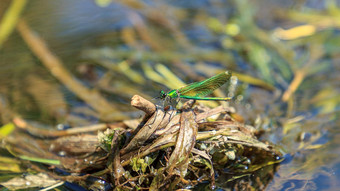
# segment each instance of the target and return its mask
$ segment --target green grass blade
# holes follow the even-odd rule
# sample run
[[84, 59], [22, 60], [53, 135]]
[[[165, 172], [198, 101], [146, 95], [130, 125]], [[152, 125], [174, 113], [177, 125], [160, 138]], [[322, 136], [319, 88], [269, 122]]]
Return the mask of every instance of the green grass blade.
[[27, 160], [35, 162], [47, 164], [54, 165], [59, 165], [61, 164], [60, 160], [52, 159], [47, 159], [43, 158], [33, 157], [22, 155], [18, 157], [24, 160]]

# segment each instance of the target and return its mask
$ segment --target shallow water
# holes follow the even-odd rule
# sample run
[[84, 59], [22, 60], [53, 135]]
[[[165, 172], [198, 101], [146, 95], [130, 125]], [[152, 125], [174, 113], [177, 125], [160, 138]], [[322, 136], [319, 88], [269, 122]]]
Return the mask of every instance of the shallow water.
[[[113, 3], [105, 7], [99, 7], [92, 1], [68, 0], [58, 1], [35, 0], [29, 2], [24, 11], [23, 17], [30, 26], [43, 37], [55, 55], [59, 56], [66, 67], [86, 86], [99, 88], [109, 100], [126, 113], [133, 111], [129, 105], [129, 98], [136, 93], [142, 94], [149, 98], [156, 97], [159, 89], [171, 88], [171, 84], [162, 84], [147, 74], [144, 66], [149, 65], [156, 69], [156, 63], [162, 63], [186, 83], [195, 81], [202, 76], [209, 76], [226, 69], [262, 80], [275, 87], [274, 91], [241, 77], [235, 94], [239, 99], [232, 104], [248, 123], [267, 132], [260, 138], [278, 145], [285, 158], [278, 168], [272, 180], [265, 186], [265, 190], [335, 190], [339, 187], [340, 161], [339, 132], [340, 98], [340, 63], [340, 38], [339, 25], [337, 20], [340, 8], [335, 5], [318, 1], [281, 2], [265, 1], [186, 1], [162, 1], [158, 2], [148, 1], [137, 3]], [[36, 120], [49, 125], [66, 124], [70, 125], [96, 123], [99, 119], [94, 111], [56, 79], [50, 73], [31, 52], [15, 30], [0, 49], [0, 96], [3, 103], [8, 106], [8, 110], [3, 110], [1, 116], [2, 125], [10, 120], [4, 113], [11, 111], [18, 113], [26, 119]], [[297, 75], [303, 76], [297, 89], [288, 101], [283, 100], [282, 96]], [[315, 31], [308, 28], [298, 29], [285, 39], [281, 38], [283, 34], [278, 28], [288, 29], [309, 24]], [[122, 64], [116, 67], [123, 60], [128, 60], [128, 67]], [[292, 38], [298, 33], [306, 36]], [[141, 75], [145, 80], [139, 80]]]

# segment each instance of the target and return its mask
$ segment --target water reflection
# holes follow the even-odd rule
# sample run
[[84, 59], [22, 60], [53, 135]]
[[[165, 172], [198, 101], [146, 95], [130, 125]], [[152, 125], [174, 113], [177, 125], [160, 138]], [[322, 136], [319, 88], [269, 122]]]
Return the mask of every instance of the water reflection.
[[[267, 86], [276, 86], [276, 91], [270, 91], [254, 81], [239, 77], [240, 85], [235, 91], [242, 100], [233, 104], [244, 120], [265, 132], [260, 138], [279, 145], [286, 158], [277, 169], [272, 181], [265, 187], [269, 190], [322, 190], [334, 190], [339, 187], [340, 159], [339, 134], [339, 102], [340, 82], [339, 74], [339, 42], [338, 24], [334, 22], [335, 17], [328, 13], [324, 15], [330, 22], [321, 24], [313, 20], [328, 10], [339, 11], [338, 6], [320, 2], [301, 1], [296, 3], [286, 1], [282, 7], [282, 2], [262, 1], [251, 2], [246, 1], [230, 2], [217, 1], [159, 2], [148, 1], [132, 4], [121, 2], [112, 3], [105, 7], [96, 6], [95, 1], [74, 0], [70, 1], [35, 0], [29, 2], [23, 17], [32, 28], [43, 37], [55, 55], [59, 56], [65, 65], [85, 86], [99, 89], [105, 97], [125, 112], [130, 112], [129, 99], [136, 91], [150, 97], [168, 84], [161, 84], [158, 76], [150, 77], [147, 72], [159, 62], [167, 66], [181, 78], [188, 82], [202, 75], [210, 75], [216, 71], [226, 68], [264, 80]], [[48, 124], [91, 124], [99, 120], [96, 112], [51, 75], [21, 39], [20, 35], [15, 31], [0, 50], [0, 90], [1, 98], [11, 112], [18, 113], [27, 119], [32, 119]], [[284, 41], [270, 35], [277, 27], [290, 28], [302, 23], [311, 25], [317, 29], [308, 37]], [[301, 77], [296, 88], [284, 102], [281, 97], [300, 73]], [[237, 34], [232, 34], [226, 30], [228, 23], [241, 28]], [[10, 117], [2, 114], [2, 124], [8, 123]], [[229, 183], [220, 183], [219, 187], [230, 187]], [[132, 76], [142, 76], [143, 82]], [[220, 176], [220, 182], [229, 177]], [[307, 6], [312, 12], [304, 11]], [[257, 6], [257, 11], [251, 8]]]

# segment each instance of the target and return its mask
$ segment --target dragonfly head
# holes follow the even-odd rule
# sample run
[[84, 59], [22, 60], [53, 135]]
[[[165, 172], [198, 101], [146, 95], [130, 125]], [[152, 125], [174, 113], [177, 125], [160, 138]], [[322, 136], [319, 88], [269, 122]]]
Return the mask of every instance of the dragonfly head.
[[165, 99], [167, 95], [162, 89], [160, 92], [160, 99]]

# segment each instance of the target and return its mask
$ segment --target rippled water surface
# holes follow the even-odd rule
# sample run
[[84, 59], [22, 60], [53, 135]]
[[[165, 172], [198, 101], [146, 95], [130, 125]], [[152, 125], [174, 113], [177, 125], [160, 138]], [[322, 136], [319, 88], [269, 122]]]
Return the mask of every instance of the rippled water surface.
[[[29, 26], [44, 39], [53, 53], [58, 56], [64, 65], [83, 85], [97, 89], [113, 104], [118, 111], [131, 118], [141, 116], [129, 106], [131, 95], [140, 94], [150, 99], [157, 96], [160, 89], [174, 88], [148, 73], [150, 67], [161, 73], [157, 64], [162, 64], [185, 82], [193, 82], [225, 70], [231, 70], [238, 79], [238, 85], [233, 94], [236, 100], [231, 103], [243, 118], [246, 123], [264, 131], [261, 141], [268, 141], [278, 146], [285, 159], [277, 168], [270, 181], [263, 180], [262, 188], [266, 190], [338, 190], [340, 179], [340, 126], [339, 113], [340, 95], [340, 25], [339, 21], [340, 5], [337, 1], [218, 1], [120, 1], [99, 5], [97, 1], [83, 0], [33, 0], [28, 2], [23, 10], [22, 17]], [[22, 39], [22, 35], [15, 28], [0, 48], [0, 76], [1, 124], [9, 123], [11, 113], [18, 114], [28, 120], [36, 121], [53, 126], [60, 124], [76, 125], [97, 123], [100, 119], [100, 115], [55, 77], [52, 70], [45, 67]], [[217, 189], [233, 188], [221, 177], [216, 179]], [[3, 0], [0, 4], [1, 17], [11, 2]], [[226, 87], [219, 94], [227, 95]]]

